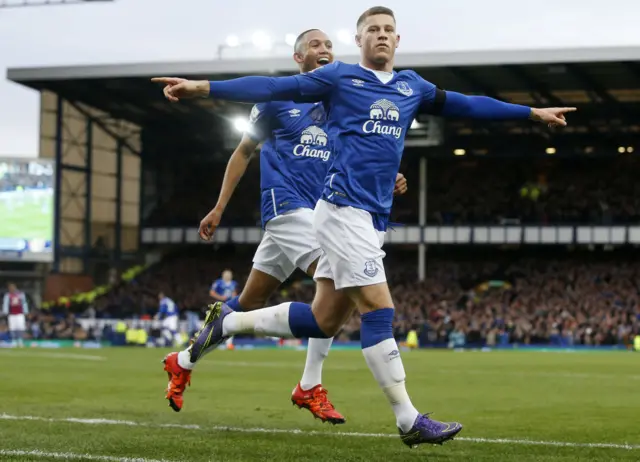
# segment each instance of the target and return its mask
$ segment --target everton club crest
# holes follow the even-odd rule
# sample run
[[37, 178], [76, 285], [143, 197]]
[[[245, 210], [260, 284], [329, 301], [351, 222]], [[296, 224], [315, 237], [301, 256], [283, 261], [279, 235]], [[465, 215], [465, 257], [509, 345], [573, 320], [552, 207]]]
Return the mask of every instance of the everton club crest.
[[413, 93], [413, 91], [406, 82], [402, 81], [398, 81], [396, 85], [398, 91], [404, 95], [407, 96], [411, 96]]

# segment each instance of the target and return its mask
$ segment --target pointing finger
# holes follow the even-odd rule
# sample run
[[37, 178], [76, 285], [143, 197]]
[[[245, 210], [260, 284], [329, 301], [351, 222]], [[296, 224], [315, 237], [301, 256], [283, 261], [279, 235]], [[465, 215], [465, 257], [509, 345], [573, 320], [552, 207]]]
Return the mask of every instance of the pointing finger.
[[179, 82], [180, 81], [176, 78], [170, 77], [154, 77], [156, 78], [151, 78], [151, 81], [155, 83], [168, 84], [174, 84]]

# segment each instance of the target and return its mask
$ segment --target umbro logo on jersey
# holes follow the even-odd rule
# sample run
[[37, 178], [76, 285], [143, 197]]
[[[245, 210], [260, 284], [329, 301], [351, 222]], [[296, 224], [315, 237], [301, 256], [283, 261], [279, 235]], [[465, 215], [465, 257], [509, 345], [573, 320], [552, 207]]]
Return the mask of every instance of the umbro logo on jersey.
[[303, 130], [300, 139], [300, 143], [294, 147], [293, 154], [297, 157], [308, 157], [319, 158], [326, 162], [330, 159], [331, 151], [323, 148], [327, 146], [328, 142], [328, 137], [325, 131], [318, 127], [312, 125]]
[[394, 103], [386, 99], [382, 99], [374, 102], [370, 107], [369, 116], [369, 120], [364, 123], [362, 127], [364, 133], [370, 134], [391, 135], [398, 139], [402, 136], [402, 127], [398, 125], [400, 117], [400, 112], [398, 106]]
[[352, 79], [352, 82], [354, 86], [359, 87], [363, 87], [365, 82], [359, 79]]
[[292, 117], [299, 117], [301, 111], [298, 109], [294, 109], [296, 108], [289, 110], [288, 112], [291, 118]]
[[413, 93], [413, 89], [409, 86], [407, 82], [401, 81], [396, 82], [396, 87], [399, 92], [407, 97], [412, 95]]

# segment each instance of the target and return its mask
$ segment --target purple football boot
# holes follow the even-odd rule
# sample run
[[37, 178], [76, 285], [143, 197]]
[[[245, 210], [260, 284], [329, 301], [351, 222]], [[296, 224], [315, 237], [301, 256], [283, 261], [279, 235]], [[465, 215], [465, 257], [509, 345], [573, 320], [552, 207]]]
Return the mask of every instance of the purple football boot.
[[222, 326], [223, 320], [227, 315], [234, 311], [222, 302], [217, 302], [209, 306], [203, 326], [194, 336], [189, 347], [190, 353], [190, 361], [194, 363], [205, 353], [215, 348], [221, 343], [225, 341], [227, 337], [223, 337], [223, 330]]
[[462, 429], [462, 424], [455, 422], [440, 422], [429, 418], [427, 413], [417, 417], [411, 429], [407, 432], [403, 432], [399, 429], [402, 442], [409, 447], [414, 448], [421, 444], [442, 444], [447, 441], [453, 439]]

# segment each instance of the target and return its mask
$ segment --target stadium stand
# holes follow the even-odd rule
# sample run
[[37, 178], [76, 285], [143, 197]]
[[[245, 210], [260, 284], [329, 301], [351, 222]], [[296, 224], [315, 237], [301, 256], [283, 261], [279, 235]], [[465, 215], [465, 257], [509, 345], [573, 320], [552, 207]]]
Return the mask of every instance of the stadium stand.
[[[574, 158], [556, 158], [549, 156], [541, 158], [520, 157], [516, 153], [510, 158], [466, 158], [434, 159], [429, 161], [427, 203], [427, 223], [437, 225], [452, 225], [516, 223], [521, 224], [636, 224], [640, 219], [640, 187], [634, 179], [640, 176], [640, 159], [631, 155], [625, 156]], [[149, 226], [194, 226], [209, 210], [218, 192], [224, 170], [212, 168], [211, 172], [192, 169], [191, 184], [202, 184], [202, 189], [185, 188], [174, 192], [165, 202], [160, 203], [149, 218]], [[235, 195], [222, 224], [228, 226], [254, 226], [259, 223], [258, 202], [259, 169], [256, 161], [240, 184], [244, 194]], [[393, 221], [412, 225], [418, 222], [418, 158], [405, 160], [401, 170], [407, 177], [412, 193], [396, 199], [393, 212]]]
[[[537, 344], [561, 346], [586, 345], [631, 345], [634, 336], [640, 332], [640, 256], [635, 252], [571, 252], [557, 248], [535, 251], [458, 248], [437, 251], [430, 257], [426, 281], [418, 282], [415, 275], [414, 251], [396, 251], [389, 258], [389, 273], [397, 309], [395, 327], [396, 337], [403, 341], [411, 329], [418, 332], [421, 346], [504, 346], [510, 344]], [[207, 295], [209, 284], [225, 268], [233, 268], [239, 281], [245, 282], [252, 254], [246, 247], [214, 249], [210, 247], [187, 248], [167, 258], [129, 282], [121, 284], [92, 304], [80, 304], [69, 308], [54, 305], [49, 311], [36, 311], [30, 318], [31, 337], [50, 338], [95, 339], [100, 333], [83, 330], [74, 317], [149, 319], [157, 309], [157, 293], [161, 291], [171, 296], [183, 311], [198, 311], [210, 301]], [[292, 299], [310, 301], [313, 296], [313, 284], [297, 273], [271, 302], [276, 303]], [[337, 338], [343, 340], [359, 340], [359, 316], [353, 316]]]

